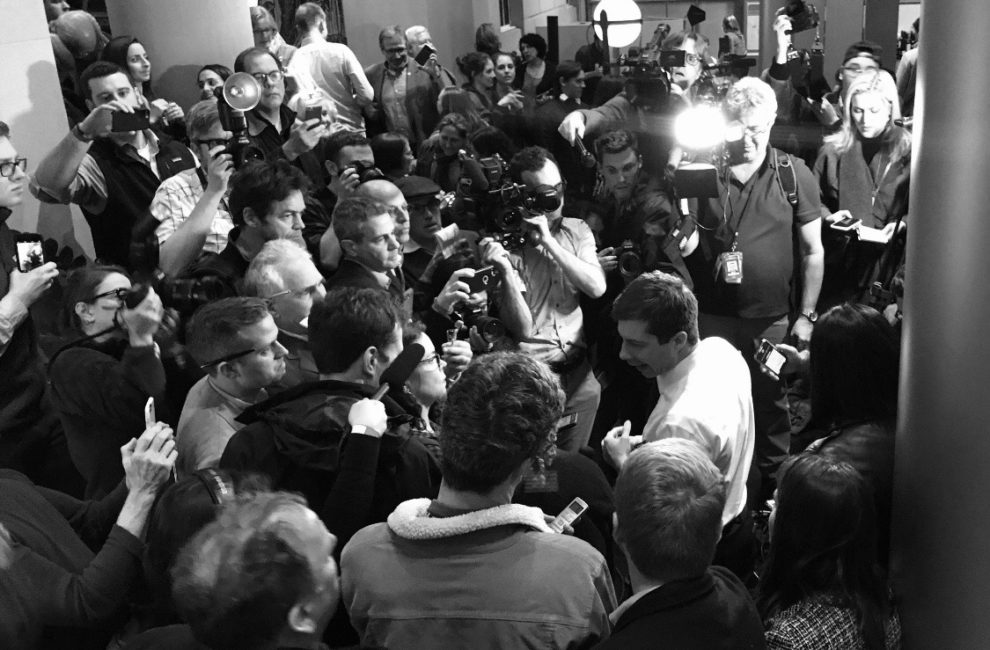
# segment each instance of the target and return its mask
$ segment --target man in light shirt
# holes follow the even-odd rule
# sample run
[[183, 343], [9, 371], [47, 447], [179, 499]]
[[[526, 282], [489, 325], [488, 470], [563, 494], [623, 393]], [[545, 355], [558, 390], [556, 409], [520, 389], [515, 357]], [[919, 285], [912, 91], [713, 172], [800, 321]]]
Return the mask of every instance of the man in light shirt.
[[644, 428], [643, 436], [629, 436], [629, 423], [611, 430], [602, 442], [605, 453], [620, 470], [635, 443], [682, 437], [697, 442], [724, 476], [726, 483], [726, 500], [722, 516], [723, 531], [714, 563], [729, 567], [744, 581], [752, 569], [755, 557], [752, 521], [747, 505], [747, 482], [754, 449], [755, 427], [749, 372], [741, 354], [726, 340], [716, 337], [699, 340], [697, 321], [697, 300], [679, 277], [659, 272], [649, 272], [635, 279], [614, 302], [613, 311], [623, 341], [620, 357], [648, 378], [656, 378], [660, 397]]

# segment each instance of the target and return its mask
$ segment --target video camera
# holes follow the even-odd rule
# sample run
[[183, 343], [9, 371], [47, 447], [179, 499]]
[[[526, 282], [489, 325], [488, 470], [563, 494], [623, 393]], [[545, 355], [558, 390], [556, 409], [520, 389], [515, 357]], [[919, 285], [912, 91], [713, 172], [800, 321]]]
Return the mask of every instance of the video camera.
[[144, 278], [129, 291], [125, 299], [125, 307], [132, 309], [142, 302], [152, 287], [161, 299], [164, 306], [175, 309], [183, 318], [191, 315], [198, 307], [221, 298], [232, 297], [236, 295], [231, 283], [216, 275], [203, 275], [195, 277], [170, 278], [158, 269], [151, 276]]
[[683, 67], [685, 63], [685, 52], [680, 50], [660, 51], [658, 60], [654, 60], [637, 55], [633, 56], [623, 55], [618, 60], [619, 69], [625, 79], [626, 88], [634, 97], [633, 103], [646, 112], [656, 112], [662, 109], [665, 100], [670, 93], [671, 82], [670, 69], [676, 67]]
[[232, 74], [221, 88], [214, 89], [220, 121], [223, 129], [232, 132], [232, 137], [225, 152], [232, 157], [234, 168], [239, 169], [247, 162], [253, 160], [265, 160], [265, 153], [248, 139], [248, 128], [246, 113], [259, 104], [261, 88], [257, 81], [249, 74], [241, 72]]
[[530, 240], [524, 228], [525, 219], [531, 216], [557, 211], [562, 202], [562, 196], [555, 188], [547, 186], [530, 190], [524, 185], [514, 183], [507, 179], [507, 165], [499, 155], [478, 159], [474, 159], [462, 150], [461, 157], [464, 170], [457, 186], [454, 200], [450, 207], [449, 218], [462, 228], [480, 231], [496, 240], [508, 250], [520, 250]]
[[816, 28], [819, 23], [819, 15], [816, 6], [808, 3], [804, 0], [787, 0], [786, 4], [776, 13], [785, 15], [790, 19], [792, 28], [788, 33], [792, 35], [798, 33]]

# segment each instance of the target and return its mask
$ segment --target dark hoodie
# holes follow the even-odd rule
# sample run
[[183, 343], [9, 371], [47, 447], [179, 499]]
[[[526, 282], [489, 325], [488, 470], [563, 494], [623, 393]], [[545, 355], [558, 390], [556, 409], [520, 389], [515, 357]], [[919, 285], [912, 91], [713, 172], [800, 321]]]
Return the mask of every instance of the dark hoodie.
[[260, 472], [270, 477], [274, 489], [300, 492], [339, 540], [337, 548], [341, 549], [353, 533], [364, 526], [384, 521], [400, 502], [414, 498], [436, 496], [440, 482], [439, 465], [419, 440], [409, 435], [410, 413], [397, 401], [387, 394], [383, 399], [389, 419], [389, 430], [379, 439], [365, 435], [348, 435], [347, 413], [353, 403], [374, 393], [376, 387], [355, 383], [328, 380], [302, 384], [245, 410], [237, 420], [246, 425], [231, 438], [220, 461], [222, 468]]

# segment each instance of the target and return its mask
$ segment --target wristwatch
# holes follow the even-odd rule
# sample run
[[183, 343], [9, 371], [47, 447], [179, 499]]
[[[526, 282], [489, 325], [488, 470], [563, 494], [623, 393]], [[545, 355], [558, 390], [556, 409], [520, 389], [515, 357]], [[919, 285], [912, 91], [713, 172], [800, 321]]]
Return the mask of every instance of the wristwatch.
[[807, 312], [801, 312], [800, 316], [806, 318], [810, 323], [814, 324], [818, 321], [819, 316], [817, 312], [812, 310]]
[[369, 431], [369, 427], [365, 425], [361, 424], [356, 424], [351, 426], [350, 433], [355, 434], [353, 433], [360, 434], [365, 434]]

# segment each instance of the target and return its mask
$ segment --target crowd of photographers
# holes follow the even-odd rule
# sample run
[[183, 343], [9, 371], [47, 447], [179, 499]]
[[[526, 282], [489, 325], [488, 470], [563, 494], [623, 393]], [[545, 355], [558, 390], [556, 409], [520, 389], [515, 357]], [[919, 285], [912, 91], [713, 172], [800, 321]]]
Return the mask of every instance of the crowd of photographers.
[[[230, 62], [205, 62], [196, 79], [202, 100], [186, 108], [152, 94], [150, 56], [134, 36], [104, 37], [89, 14], [46, 0], [71, 129], [31, 171], [16, 150], [17, 134], [0, 121], [0, 645], [11, 648], [303, 648], [332, 647], [899, 648], [900, 625], [887, 573], [911, 133], [903, 123], [915, 89], [883, 68], [880, 46], [866, 41], [849, 45], [833, 86], [824, 76], [819, 38], [811, 52], [794, 50], [792, 33], [818, 27], [814, 7], [792, 0], [776, 15], [773, 63], [757, 71], [731, 15], [717, 53], [696, 30], [705, 13], [692, 6], [685, 32], [662, 34], [608, 67], [599, 40], [558, 62], [540, 35], [523, 35], [518, 54], [505, 52], [490, 24], [477, 28], [477, 51], [451, 59], [423, 26], [382, 28], [380, 62], [362, 62], [329, 32], [323, 8], [303, 2], [295, 14], [296, 46], [288, 45], [265, 7], [250, 9], [255, 43]], [[36, 235], [13, 232], [5, 223], [27, 190], [43, 201], [78, 204], [92, 231], [97, 261], [70, 263]]]

